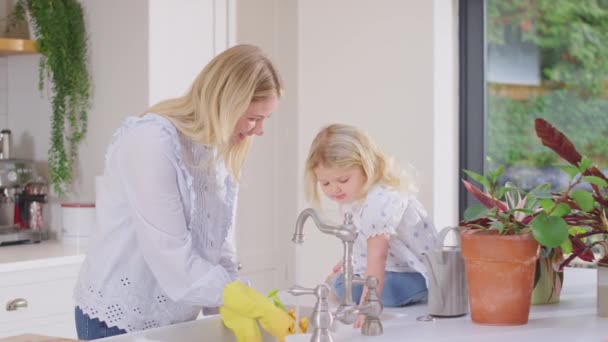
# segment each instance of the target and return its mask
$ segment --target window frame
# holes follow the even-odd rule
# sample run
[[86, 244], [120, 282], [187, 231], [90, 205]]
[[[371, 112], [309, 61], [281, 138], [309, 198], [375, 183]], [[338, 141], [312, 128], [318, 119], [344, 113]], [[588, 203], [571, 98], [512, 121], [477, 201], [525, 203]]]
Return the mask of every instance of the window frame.
[[[486, 34], [485, 19], [485, 0], [460, 0], [459, 7], [459, 133], [459, 179], [467, 178], [464, 169], [483, 174], [484, 172], [486, 150], [485, 146], [486, 138], [485, 126], [486, 116], [486, 75], [487, 57], [485, 45]], [[461, 220], [467, 207], [477, 202], [472, 195], [465, 190], [463, 183], [459, 181], [459, 215]]]

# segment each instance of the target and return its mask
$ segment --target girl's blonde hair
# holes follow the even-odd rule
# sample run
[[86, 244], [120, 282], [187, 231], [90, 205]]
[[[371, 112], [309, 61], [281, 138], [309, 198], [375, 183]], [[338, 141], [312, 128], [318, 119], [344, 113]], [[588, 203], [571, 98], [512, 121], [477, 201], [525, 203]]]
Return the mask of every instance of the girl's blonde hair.
[[318, 180], [314, 171], [319, 166], [330, 168], [341, 168], [360, 167], [366, 177], [366, 182], [362, 193], [366, 194], [373, 185], [380, 184], [399, 191], [416, 191], [415, 186], [406, 173], [400, 170], [396, 164], [378, 147], [366, 133], [353, 126], [342, 124], [333, 124], [322, 129], [316, 136], [311, 145], [305, 167], [305, 187], [306, 197], [309, 202], [319, 204]]
[[246, 137], [245, 141], [235, 144], [232, 140], [232, 134], [239, 119], [246, 111], [252, 102], [264, 100], [274, 97], [281, 98], [283, 91], [282, 81], [274, 65], [259, 47], [251, 45], [238, 45], [224, 51], [209, 62], [196, 78], [188, 91], [184, 96], [163, 101], [152, 106], [144, 113], [156, 113], [169, 119], [183, 135], [198, 143], [218, 147], [220, 157], [235, 180], [239, 178], [242, 165], [251, 144], [251, 137]]

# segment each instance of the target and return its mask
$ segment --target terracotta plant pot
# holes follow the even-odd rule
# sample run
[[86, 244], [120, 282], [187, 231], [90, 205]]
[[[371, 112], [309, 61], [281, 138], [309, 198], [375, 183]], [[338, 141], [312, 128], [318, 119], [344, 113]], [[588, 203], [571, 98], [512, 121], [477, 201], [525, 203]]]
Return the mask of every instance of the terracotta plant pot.
[[466, 230], [461, 233], [462, 251], [465, 263], [469, 295], [469, 301], [472, 321], [479, 324], [498, 325], [522, 325], [528, 322], [535, 271], [536, 261], [539, 255], [539, 245], [531, 234], [517, 235], [499, 235], [496, 231], [474, 230]]

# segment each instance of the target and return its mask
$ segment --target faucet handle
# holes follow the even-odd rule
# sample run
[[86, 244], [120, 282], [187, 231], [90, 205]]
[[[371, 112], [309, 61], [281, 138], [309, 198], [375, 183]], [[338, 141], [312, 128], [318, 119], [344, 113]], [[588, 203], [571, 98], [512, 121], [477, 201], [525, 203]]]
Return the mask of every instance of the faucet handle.
[[314, 288], [307, 288], [297, 285], [292, 286], [287, 292], [294, 296], [309, 295], [316, 295], [316, 289]]
[[373, 276], [368, 276], [365, 281], [365, 283], [368, 289], [366, 296], [362, 305], [364, 308], [361, 312], [365, 314], [365, 319], [362, 326], [362, 334], [368, 336], [375, 336], [382, 335], [383, 331], [383, 327], [380, 320], [380, 316], [383, 310], [383, 305], [377, 293], [376, 289], [378, 285], [378, 279]]
[[[373, 299], [378, 299], [377, 292], [375, 291], [376, 289], [378, 285], [378, 279], [374, 276], [369, 275], [371, 276], [367, 276], [365, 280], [365, 284], [368, 288], [368, 297], [376, 297]], [[375, 290], [374, 291], [370, 291], [373, 290]]]
[[333, 342], [333, 338], [330, 329], [333, 323], [333, 317], [329, 309], [328, 298], [330, 291], [329, 285], [323, 283], [318, 285], [314, 289], [310, 288], [306, 288], [296, 285], [289, 289], [288, 293], [297, 296], [311, 294], [316, 296], [317, 300], [311, 319], [311, 323], [314, 329], [311, 341], [320, 342]]

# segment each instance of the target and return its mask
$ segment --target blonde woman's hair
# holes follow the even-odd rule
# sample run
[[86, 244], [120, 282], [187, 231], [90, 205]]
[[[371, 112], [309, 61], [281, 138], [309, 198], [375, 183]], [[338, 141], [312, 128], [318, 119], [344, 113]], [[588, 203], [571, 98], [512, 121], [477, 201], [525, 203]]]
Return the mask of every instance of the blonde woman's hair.
[[283, 92], [282, 81], [274, 65], [259, 47], [251, 45], [238, 45], [224, 51], [209, 62], [196, 78], [188, 91], [184, 96], [163, 101], [152, 106], [145, 112], [158, 114], [170, 120], [183, 135], [197, 143], [218, 147], [219, 156], [225, 163], [234, 180], [239, 178], [242, 165], [251, 144], [251, 137], [247, 136], [245, 140], [235, 144], [231, 138], [238, 120], [246, 111], [252, 102], [281, 97]]
[[316, 136], [311, 145], [305, 167], [305, 185], [306, 199], [310, 202], [319, 204], [318, 180], [314, 171], [319, 166], [327, 168], [342, 168], [361, 167], [366, 179], [363, 190], [363, 195], [367, 193], [372, 186], [380, 184], [396, 190], [415, 192], [416, 188], [410, 177], [397, 166], [372, 140], [366, 133], [353, 126], [342, 124], [332, 124], [322, 129]]

